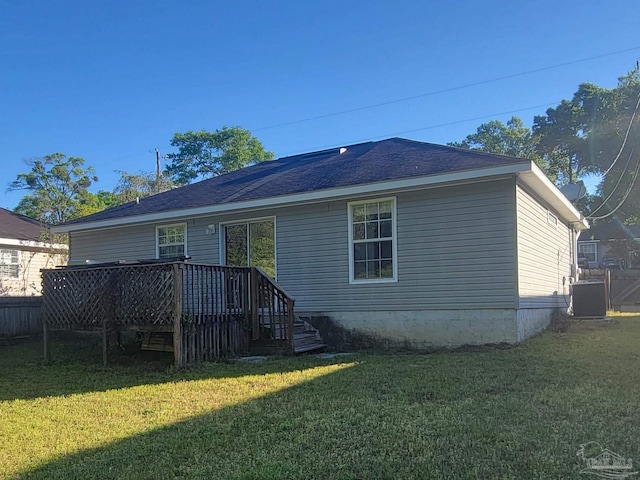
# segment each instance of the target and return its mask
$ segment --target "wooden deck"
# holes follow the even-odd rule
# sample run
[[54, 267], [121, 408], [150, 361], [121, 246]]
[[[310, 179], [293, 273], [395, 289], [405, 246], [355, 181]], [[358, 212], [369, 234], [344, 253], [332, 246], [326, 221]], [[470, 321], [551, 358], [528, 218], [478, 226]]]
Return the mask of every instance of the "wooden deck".
[[231, 267], [174, 261], [107, 264], [94, 266], [71, 267], [43, 270], [43, 319], [45, 343], [45, 358], [50, 359], [48, 331], [91, 329], [103, 332], [103, 361], [108, 362], [109, 340], [111, 333], [126, 330], [149, 332], [172, 332], [175, 363], [179, 366], [189, 363], [259, 351], [263, 353], [292, 353], [309, 348], [323, 348], [320, 341], [311, 342], [311, 327], [306, 324], [295, 324], [294, 299], [262, 270], [255, 267]]

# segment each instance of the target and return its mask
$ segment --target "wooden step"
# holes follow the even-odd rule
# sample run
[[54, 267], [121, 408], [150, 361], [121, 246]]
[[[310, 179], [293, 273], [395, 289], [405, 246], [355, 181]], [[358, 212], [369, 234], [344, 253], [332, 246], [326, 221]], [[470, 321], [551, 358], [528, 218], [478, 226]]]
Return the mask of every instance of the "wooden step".
[[311, 331], [307, 330], [300, 333], [294, 333], [294, 353], [302, 353], [323, 349], [327, 346], [319, 338], [317, 331]]
[[311, 345], [305, 345], [301, 347], [295, 347], [294, 352], [297, 353], [303, 353], [312, 352], [320, 350], [322, 350], [327, 346], [323, 343], [315, 343]]
[[141, 346], [141, 350], [155, 351], [168, 352], [173, 352], [173, 334], [170, 332], [146, 332], [144, 340]]
[[307, 332], [303, 333], [298, 333], [294, 334], [294, 342], [295, 344], [299, 344], [312, 343], [316, 341], [319, 341], [315, 332]]
[[294, 326], [294, 334], [310, 333], [314, 333], [317, 331], [314, 329], [309, 327], [307, 324], [303, 323], [295, 323]]

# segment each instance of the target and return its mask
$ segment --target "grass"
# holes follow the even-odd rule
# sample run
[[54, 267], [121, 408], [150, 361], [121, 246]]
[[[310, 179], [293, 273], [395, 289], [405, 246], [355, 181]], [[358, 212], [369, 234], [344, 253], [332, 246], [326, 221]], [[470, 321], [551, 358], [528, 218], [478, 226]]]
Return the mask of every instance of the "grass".
[[131, 361], [107, 368], [101, 367], [99, 345], [57, 340], [53, 365], [42, 365], [39, 342], [0, 348], [0, 478], [83, 479], [207, 478], [242, 479], [311, 479], [493, 478], [516, 479], [583, 478], [584, 463], [575, 454], [582, 443], [594, 441], [640, 463], [640, 317], [619, 316], [615, 324], [572, 326], [565, 332], [549, 332], [518, 347], [425, 354], [363, 354], [326, 360], [313, 357], [275, 358], [262, 364], [212, 363], [177, 372], [169, 366], [170, 358], [145, 363]]

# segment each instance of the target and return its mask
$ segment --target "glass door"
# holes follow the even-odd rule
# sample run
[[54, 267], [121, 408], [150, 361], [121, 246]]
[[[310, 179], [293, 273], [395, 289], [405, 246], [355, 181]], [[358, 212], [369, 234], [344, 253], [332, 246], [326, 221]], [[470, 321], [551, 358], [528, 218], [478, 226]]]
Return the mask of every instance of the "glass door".
[[275, 219], [262, 219], [225, 225], [224, 230], [225, 264], [229, 266], [257, 266], [261, 268], [275, 280], [276, 273], [275, 250]]

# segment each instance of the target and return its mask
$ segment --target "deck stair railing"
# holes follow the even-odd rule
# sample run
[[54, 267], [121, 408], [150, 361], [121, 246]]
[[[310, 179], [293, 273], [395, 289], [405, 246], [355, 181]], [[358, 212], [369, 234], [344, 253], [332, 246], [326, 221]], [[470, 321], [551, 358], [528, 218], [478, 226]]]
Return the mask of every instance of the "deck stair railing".
[[294, 309], [295, 303], [294, 298], [290, 295], [268, 275], [265, 271], [258, 267], [251, 267], [251, 291], [256, 293], [250, 297], [253, 303], [251, 307], [252, 317], [252, 340], [262, 346], [267, 350], [274, 350], [289, 353], [294, 353], [294, 322], [295, 316]]

